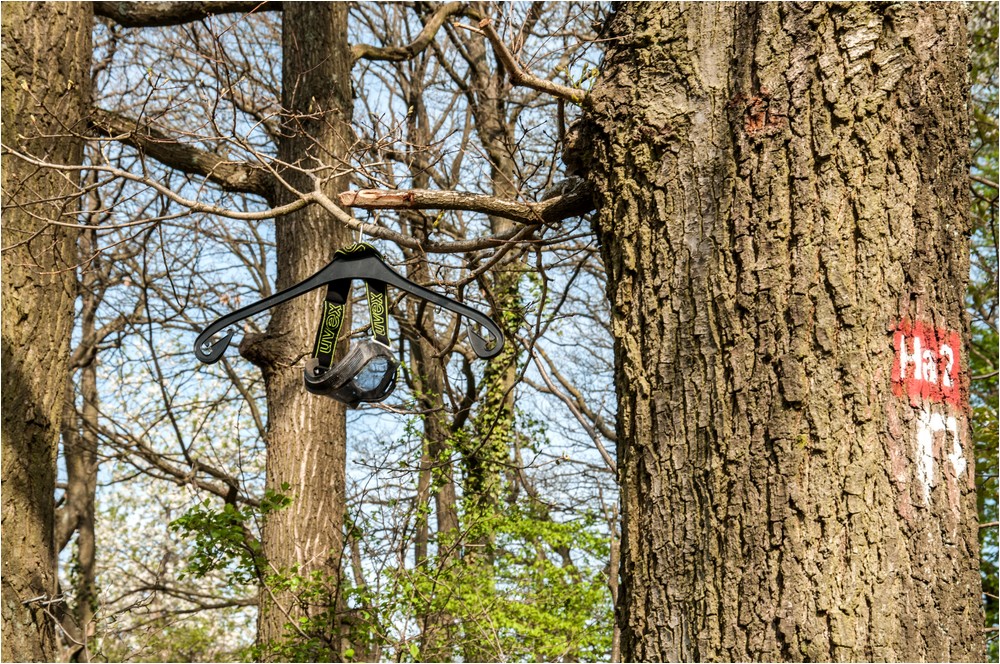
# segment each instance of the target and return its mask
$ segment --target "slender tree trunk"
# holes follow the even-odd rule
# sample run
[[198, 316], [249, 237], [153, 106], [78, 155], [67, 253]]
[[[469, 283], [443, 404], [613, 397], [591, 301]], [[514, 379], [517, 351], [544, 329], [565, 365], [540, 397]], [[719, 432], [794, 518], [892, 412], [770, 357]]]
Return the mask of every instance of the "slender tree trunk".
[[[48, 222], [75, 223], [78, 205], [75, 173], [40, 170], [6, 154], [2, 158], [3, 215], [2, 328], [2, 562], [2, 659], [6, 661], [52, 660], [55, 656], [55, 638], [50, 601], [56, 594], [55, 555], [53, 540], [56, 463], [75, 299], [75, 232]], [[85, 130], [83, 120], [89, 103], [92, 14], [90, 3], [15, 3], [3, 8], [2, 78], [3, 82], [2, 131], [5, 145], [58, 164], [81, 164], [84, 142], [71, 133]]]
[[[75, 404], [75, 383], [68, 379], [62, 438], [66, 469], [67, 487], [63, 506], [56, 512], [55, 545], [57, 555], [69, 544], [73, 534], [77, 532], [77, 544], [72, 564], [75, 569], [74, 605], [67, 607], [62, 623], [75, 643], [70, 643], [72, 661], [89, 661], [89, 652], [86, 644], [94, 629], [93, 622], [97, 606], [95, 503], [98, 466], [96, 430], [99, 418], [96, 359], [92, 358], [81, 370], [79, 386], [83, 402], [82, 413], [78, 414]], [[87, 335], [85, 320], [83, 335]], [[88, 317], [85, 304], [84, 318]]]
[[[469, 601], [470, 609], [479, 609], [467, 617], [462, 655], [466, 661], [490, 661], [500, 657], [493, 646], [495, 627], [489, 617], [491, 606], [479, 600], [495, 598], [495, 542], [496, 520], [502, 516], [501, 503], [508, 488], [505, 474], [511, 463], [515, 431], [514, 393], [520, 349], [516, 336], [523, 321], [519, 289], [523, 268], [519, 262], [511, 261], [494, 268], [490, 282], [492, 318], [498, 322], [506, 339], [505, 349], [485, 366], [480, 408], [473, 423], [472, 435], [461, 448], [464, 473], [463, 498], [466, 513], [462, 528], [470, 535], [463, 560], [473, 582], [483, 590]], [[488, 45], [484, 38], [471, 38], [467, 44], [474, 70], [477, 104], [474, 110], [476, 132], [491, 163], [491, 192], [499, 198], [513, 200], [519, 198], [513, 155], [513, 125], [508, 112], [509, 83], [504, 72], [488, 65]], [[501, 233], [511, 230], [514, 224], [505, 217], [490, 216], [490, 232]]]
[[967, 47], [964, 10], [957, 4], [622, 4], [607, 26], [607, 54], [579, 146], [597, 201], [596, 228], [609, 274], [619, 407], [618, 448], [623, 516], [621, 589], [617, 608], [624, 660], [980, 660], [984, 653], [977, 557], [975, 495], [968, 452], [965, 287], [968, 274]]
[[[420, 656], [423, 661], [447, 661], [451, 658], [456, 637], [452, 626], [453, 620], [439, 600], [451, 596], [449, 585], [454, 564], [459, 564], [456, 544], [460, 536], [455, 481], [451, 463], [453, 435], [450, 416], [445, 410], [444, 396], [446, 387], [443, 364], [438, 356], [440, 352], [432, 340], [435, 336], [433, 308], [410, 299], [407, 304], [420, 332], [410, 343], [414, 384], [420, 410], [426, 413], [423, 417], [423, 447], [417, 492], [417, 531], [415, 535], [415, 562], [422, 578], [439, 579], [442, 583], [431, 587], [425, 611], [418, 615], [421, 630]], [[408, 277], [418, 283], [427, 283], [430, 277], [426, 257], [414, 256], [410, 261]], [[436, 528], [437, 555], [432, 566], [428, 551], [430, 536], [430, 501], [433, 497]]]
[[[344, 545], [346, 427], [344, 407], [329, 399], [308, 393], [303, 386], [302, 368], [314, 337], [323, 293], [318, 291], [275, 309], [265, 337], [248, 340], [240, 350], [263, 369], [268, 407], [267, 488], [290, 495], [292, 505], [267, 517], [263, 530], [263, 552], [272, 572], [296, 574], [310, 580], [310, 595], [281, 591], [263, 591], [258, 636], [265, 658], [341, 659], [345, 650], [340, 577]], [[352, 101], [346, 3], [285, 3], [283, 18], [283, 106], [287, 114], [279, 147], [279, 160], [292, 166], [281, 173], [292, 186], [308, 191], [313, 185], [307, 176], [295, 169], [326, 168], [315, 175], [328, 178], [324, 186], [331, 196], [348, 188], [346, 178], [333, 176], [343, 166], [354, 138], [351, 129]], [[282, 289], [312, 274], [332, 258], [335, 251], [349, 241], [348, 230], [315, 205], [276, 221], [277, 261], [277, 289]], [[294, 628], [304, 616], [307, 640]], [[285, 652], [275, 648], [284, 641], [298, 650]], [[348, 344], [338, 343], [338, 359]]]
[[[407, 320], [415, 321], [415, 330], [409, 335], [410, 365], [414, 394], [423, 417], [423, 441], [416, 500], [416, 522], [414, 538], [414, 558], [417, 578], [429, 581], [426, 598], [415, 611], [420, 628], [419, 653], [421, 661], [447, 661], [453, 659], [456, 637], [453, 618], [446, 609], [455, 564], [461, 565], [456, 545], [460, 537], [456, 487], [452, 463], [455, 423], [445, 406], [446, 377], [435, 328], [436, 308], [413, 298], [405, 298]], [[430, 187], [431, 168], [425, 151], [420, 147], [431, 144], [430, 128], [425, 101], [428, 58], [420, 56], [407, 64], [406, 89], [409, 112], [406, 118], [407, 140], [412, 149], [408, 156], [411, 186], [418, 189]], [[425, 253], [404, 250], [409, 279], [420, 284], [431, 283], [431, 274]], [[405, 210], [400, 213], [414, 239], [426, 240], [430, 231], [430, 217], [423, 211]], [[437, 556], [429, 556], [432, 513], [436, 524]], [[464, 413], [454, 416], [464, 421]]]
[[[67, 485], [62, 506], [55, 513], [55, 549], [58, 556], [69, 543], [73, 535], [77, 532], [77, 545], [72, 565], [75, 569], [75, 604], [65, 609], [62, 625], [70, 635], [71, 661], [89, 661], [88, 638], [92, 635], [97, 604], [96, 569], [96, 538], [95, 519], [97, 474], [99, 465], [97, 432], [99, 416], [97, 376], [97, 347], [101, 340], [96, 323], [97, 312], [106, 288], [98, 267], [92, 262], [88, 271], [81, 270], [76, 287], [81, 297], [81, 310], [79, 318], [80, 342], [71, 355], [80, 370], [78, 380], [72, 370], [68, 372], [62, 427], [62, 441]], [[78, 255], [91, 257], [96, 248], [96, 230], [80, 231], [78, 238]], [[82, 404], [78, 412], [76, 402], [77, 379]]]
[[[76, 643], [70, 643], [73, 661], [88, 662], [90, 655], [87, 645], [89, 637], [93, 635], [95, 613], [97, 608], [95, 503], [98, 466], [96, 429], [99, 419], [96, 357], [80, 370], [80, 388], [83, 405], [79, 419], [74, 402], [74, 386], [70, 382], [67, 396], [63, 440], [67, 479], [65, 503], [57, 512], [55, 534], [57, 555], [68, 544], [74, 532], [77, 533], [77, 544], [72, 565], [75, 569], [75, 601], [62, 623]], [[85, 320], [83, 335], [88, 334]], [[90, 332], [94, 333], [91, 319]]]
[[[436, 582], [430, 587], [425, 610], [417, 616], [420, 623], [420, 657], [422, 661], [448, 661], [452, 659], [457, 635], [452, 624], [454, 619], [447, 611], [442, 600], [451, 597], [450, 585], [455, 565], [460, 565], [456, 544], [460, 536], [455, 483], [451, 462], [453, 438], [449, 415], [444, 409], [445, 380], [443, 367], [437, 356], [439, 351], [428, 338], [411, 339], [413, 371], [418, 394], [419, 408], [427, 413], [423, 418], [424, 438], [417, 496], [418, 506], [415, 560], [420, 578], [432, 579]], [[430, 504], [433, 496], [436, 527], [437, 557], [428, 558]], [[417, 325], [433, 332], [433, 314], [428, 307], [422, 307], [422, 312], [417, 315]], [[418, 282], [425, 281], [428, 275], [426, 261], [420, 261], [408, 276]], [[414, 309], [421, 309], [420, 303], [414, 303]]]

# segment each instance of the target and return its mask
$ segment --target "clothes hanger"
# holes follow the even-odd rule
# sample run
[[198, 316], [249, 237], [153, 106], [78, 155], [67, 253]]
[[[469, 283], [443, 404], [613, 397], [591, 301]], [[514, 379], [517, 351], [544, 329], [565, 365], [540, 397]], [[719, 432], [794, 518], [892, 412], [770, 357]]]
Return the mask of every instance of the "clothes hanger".
[[365, 243], [358, 243], [337, 252], [332, 261], [312, 276], [269, 297], [221, 317], [204, 329], [198, 336], [195, 342], [194, 351], [197, 358], [205, 364], [217, 363], [228, 347], [236, 330], [230, 330], [219, 339], [212, 341], [212, 337], [227, 327], [256, 314], [338, 280], [364, 279], [384, 282], [412, 295], [421, 298], [473, 321], [483, 327], [490, 337], [483, 337], [467, 324], [467, 331], [469, 342], [477, 356], [484, 359], [495, 357], [503, 350], [504, 338], [498, 325], [491, 319], [478, 311], [410, 281], [388, 266], [374, 247]]

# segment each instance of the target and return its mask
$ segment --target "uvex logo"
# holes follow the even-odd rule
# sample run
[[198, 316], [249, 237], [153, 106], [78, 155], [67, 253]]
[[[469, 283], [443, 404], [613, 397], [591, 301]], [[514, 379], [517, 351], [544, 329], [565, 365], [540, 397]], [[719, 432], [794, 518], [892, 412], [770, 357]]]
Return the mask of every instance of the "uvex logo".
[[380, 336], [387, 336], [388, 332], [386, 322], [385, 298], [382, 293], [369, 291], [368, 296], [372, 328], [374, 334]]
[[324, 311], [321, 332], [317, 346], [316, 354], [331, 354], [335, 346], [338, 334], [342, 323], [343, 313], [343, 305], [336, 305], [324, 300]]

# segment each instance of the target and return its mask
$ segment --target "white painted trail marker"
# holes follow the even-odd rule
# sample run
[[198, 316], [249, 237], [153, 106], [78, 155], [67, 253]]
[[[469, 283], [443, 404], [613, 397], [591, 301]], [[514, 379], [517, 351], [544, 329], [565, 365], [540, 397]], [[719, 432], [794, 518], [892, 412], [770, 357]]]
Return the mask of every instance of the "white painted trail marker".
[[935, 464], [934, 441], [935, 433], [951, 433], [952, 449], [946, 458], [951, 462], [956, 481], [965, 472], [967, 464], [960, 439], [958, 421], [954, 415], [947, 415], [934, 411], [932, 406], [928, 404], [921, 409], [917, 421], [917, 478], [922, 487], [925, 504], [929, 504], [931, 488], [935, 485]]

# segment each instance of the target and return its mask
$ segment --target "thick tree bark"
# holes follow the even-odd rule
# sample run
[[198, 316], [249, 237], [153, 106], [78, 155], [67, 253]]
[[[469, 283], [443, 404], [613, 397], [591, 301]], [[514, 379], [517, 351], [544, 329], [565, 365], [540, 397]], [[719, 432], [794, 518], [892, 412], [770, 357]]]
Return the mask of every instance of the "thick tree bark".
[[622, 584], [617, 608], [624, 660], [979, 660], [984, 653], [977, 561], [975, 494], [968, 455], [967, 386], [963, 297], [967, 276], [967, 38], [960, 4], [653, 4], [623, 4], [607, 25], [608, 51], [579, 146], [598, 205], [595, 225], [609, 273], [619, 406], [618, 449], [623, 515]]
[[[74, 223], [78, 202], [74, 179], [68, 173], [40, 170], [5, 154], [2, 159], [3, 214], [2, 329], [2, 561], [2, 660], [9, 661], [54, 660], [55, 635], [50, 602], [56, 595], [55, 558], [53, 540], [56, 461], [74, 310], [75, 232], [48, 222]], [[89, 101], [92, 15], [90, 3], [15, 3], [3, 8], [2, 78], [3, 82], [2, 129], [4, 143], [31, 155], [60, 164], [81, 164], [84, 142], [72, 135], [84, 129], [83, 121]]]
[[[293, 573], [308, 579], [315, 573], [319, 579], [310, 599], [287, 592], [263, 592], [258, 637], [266, 658], [286, 658], [291, 655], [272, 648], [289, 637], [298, 649], [295, 656], [320, 661], [344, 658], [340, 575], [344, 544], [346, 426], [344, 405], [309, 393], [303, 387], [302, 366], [313, 340], [324, 293], [318, 291], [275, 309], [265, 336], [245, 342], [240, 350], [263, 369], [268, 407], [267, 487], [280, 492], [287, 482], [292, 505], [267, 517], [263, 530], [263, 550], [272, 572]], [[308, 191], [313, 185], [302, 171], [324, 165], [328, 170], [317, 175], [330, 178], [324, 187], [330, 196], [346, 188], [346, 178], [330, 177], [342, 167], [353, 141], [349, 45], [347, 39], [347, 5], [336, 3], [285, 3], [283, 22], [283, 106], [287, 113], [278, 158], [291, 166], [281, 174], [292, 186]], [[276, 223], [277, 259], [277, 289], [284, 288], [314, 273], [332, 258], [334, 251], [349, 242], [347, 230], [316, 205], [284, 217]], [[313, 639], [310, 646], [290, 625], [302, 617], [312, 620], [304, 630]], [[280, 192], [279, 203], [289, 203], [291, 194]], [[338, 359], [345, 350], [347, 343], [338, 343]]]

